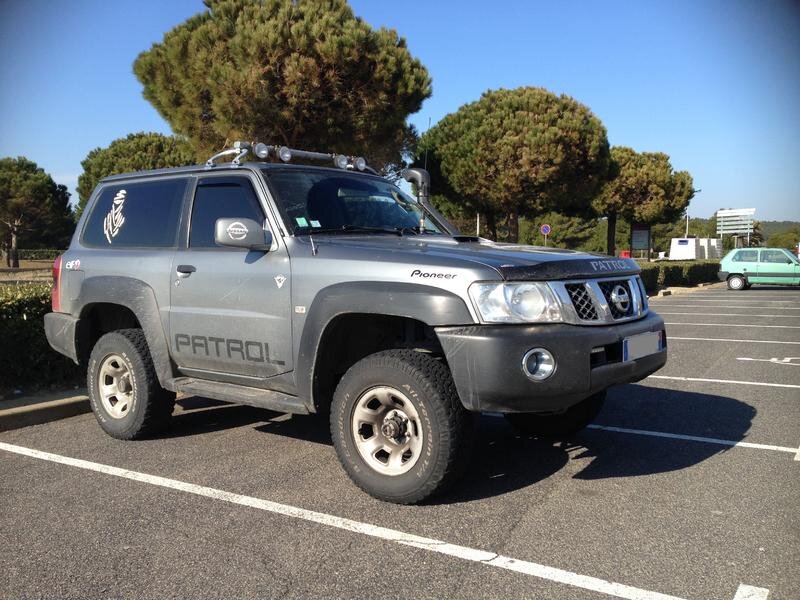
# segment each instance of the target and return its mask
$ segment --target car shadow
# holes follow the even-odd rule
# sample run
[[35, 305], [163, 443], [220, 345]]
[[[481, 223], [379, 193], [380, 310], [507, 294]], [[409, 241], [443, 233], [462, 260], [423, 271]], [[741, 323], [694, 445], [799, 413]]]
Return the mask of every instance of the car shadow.
[[[583, 480], [642, 476], [685, 469], [733, 449], [724, 445], [589, 428], [563, 440], [538, 439], [518, 432], [500, 416], [476, 415], [471, 458], [460, 481], [447, 493], [432, 500], [432, 504], [474, 501], [506, 494], [535, 484], [567, 468], [571, 461], [581, 463], [573, 477]], [[738, 441], [746, 438], [756, 411], [751, 405], [729, 397], [639, 385], [626, 385], [611, 389], [605, 406], [593, 425]], [[193, 397], [180, 400], [181, 409], [174, 417], [172, 426], [164, 437], [188, 436], [248, 425], [257, 431], [332, 447], [327, 417], [312, 415], [288, 415], [266, 410]]]

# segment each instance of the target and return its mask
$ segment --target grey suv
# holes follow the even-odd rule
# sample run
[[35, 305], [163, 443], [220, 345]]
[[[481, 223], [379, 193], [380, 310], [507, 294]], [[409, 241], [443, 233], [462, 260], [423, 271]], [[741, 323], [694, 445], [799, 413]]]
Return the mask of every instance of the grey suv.
[[[90, 403], [101, 427], [113, 437], [133, 440], [167, 427], [178, 392], [298, 414], [328, 413], [335, 450], [347, 474], [359, 487], [379, 499], [400, 503], [417, 503], [452, 484], [469, 459], [472, 414], [483, 411], [502, 412], [513, 425], [535, 435], [568, 435], [585, 426], [600, 411], [608, 386], [640, 380], [666, 364], [666, 338], [662, 319], [650, 311], [636, 262], [565, 250], [496, 243], [459, 234], [427, 201], [428, 178], [422, 169], [405, 172], [420, 194], [416, 200], [370, 170], [362, 159], [238, 143], [232, 164], [210, 159], [206, 165], [106, 177], [98, 184], [81, 218], [68, 251], [54, 262], [53, 311], [45, 316], [46, 335], [52, 348], [87, 366]], [[268, 162], [239, 162], [249, 151], [259, 157], [333, 159], [334, 167]]]

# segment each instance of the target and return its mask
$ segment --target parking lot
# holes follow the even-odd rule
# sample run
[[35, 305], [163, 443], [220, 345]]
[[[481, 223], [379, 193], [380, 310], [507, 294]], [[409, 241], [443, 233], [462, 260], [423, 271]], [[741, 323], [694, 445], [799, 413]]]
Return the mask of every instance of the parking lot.
[[614, 388], [594, 425], [565, 442], [553, 443], [520, 436], [500, 417], [481, 415], [472, 466], [463, 481], [448, 495], [427, 506], [405, 507], [376, 502], [351, 485], [337, 462], [324, 419], [283, 415], [195, 398], [182, 400], [171, 431], [159, 439], [122, 443], [104, 435], [89, 414], [0, 434], [0, 596], [7, 598], [223, 597], [262, 598], [592, 598], [740, 600], [800, 598], [800, 289], [759, 287], [737, 293], [715, 288], [651, 300], [651, 305], [667, 322], [670, 361], [661, 372], [637, 384]]

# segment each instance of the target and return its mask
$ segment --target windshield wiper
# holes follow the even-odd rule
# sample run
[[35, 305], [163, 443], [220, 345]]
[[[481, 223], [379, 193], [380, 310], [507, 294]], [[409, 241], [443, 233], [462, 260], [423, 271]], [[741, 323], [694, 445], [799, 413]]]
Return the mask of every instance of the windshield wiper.
[[314, 228], [304, 232], [309, 235], [324, 233], [336, 233], [340, 234], [345, 233], [387, 233], [402, 236], [404, 231], [400, 228], [391, 228], [375, 227], [352, 225], [344, 225], [340, 227]]

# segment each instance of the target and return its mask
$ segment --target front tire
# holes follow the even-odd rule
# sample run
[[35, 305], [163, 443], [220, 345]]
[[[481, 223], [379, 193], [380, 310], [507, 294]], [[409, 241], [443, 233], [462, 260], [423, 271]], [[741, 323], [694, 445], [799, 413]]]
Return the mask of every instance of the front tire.
[[735, 291], [739, 291], [745, 289], [748, 287], [746, 279], [740, 275], [731, 275], [727, 280], [727, 285], [728, 289]]
[[175, 405], [175, 394], [160, 387], [144, 334], [141, 329], [122, 329], [103, 335], [94, 346], [89, 361], [87, 372], [87, 385], [91, 407], [102, 429], [112, 437], [125, 440], [136, 439], [159, 432], [167, 427]]
[[467, 462], [472, 430], [471, 414], [462, 407], [449, 371], [443, 363], [428, 355], [410, 350], [390, 350], [371, 355], [358, 362], [346, 372], [336, 389], [331, 408], [331, 434], [338, 458], [351, 480], [360, 488], [377, 499], [400, 504], [418, 503], [444, 490], [457, 480]]
[[567, 437], [583, 429], [593, 421], [604, 405], [607, 391], [603, 390], [569, 408], [564, 413], [550, 414], [520, 413], [510, 413], [505, 415], [506, 419], [516, 428], [525, 434], [546, 438], [556, 438]]

